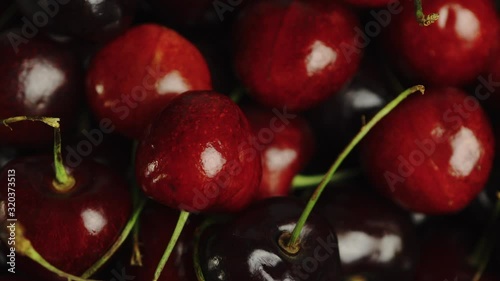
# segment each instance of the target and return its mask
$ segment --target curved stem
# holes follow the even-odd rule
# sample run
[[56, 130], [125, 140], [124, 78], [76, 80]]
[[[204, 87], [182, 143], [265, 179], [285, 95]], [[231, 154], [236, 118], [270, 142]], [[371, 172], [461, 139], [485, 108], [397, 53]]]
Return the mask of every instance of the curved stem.
[[87, 278], [91, 276], [101, 268], [114, 254], [120, 247], [124, 242], [129, 235], [132, 229], [136, 223], [144, 207], [147, 200], [146, 198], [142, 198], [142, 199], [137, 205], [132, 215], [118, 238], [108, 251], [90, 268], [82, 275], [82, 278]]
[[64, 166], [62, 158], [61, 137], [61, 132], [59, 123], [60, 119], [51, 117], [39, 117], [17, 116], [18, 117], [13, 117], [2, 120], [2, 123], [10, 129], [12, 130], [9, 124], [18, 122], [23, 121], [35, 121], [42, 122], [54, 128], [54, 157], [55, 179], [53, 182], [53, 185], [56, 190], [62, 193], [69, 191], [75, 184], [75, 180], [72, 176], [68, 174]]
[[133, 250], [130, 262], [131, 265], [136, 266], [142, 267], [143, 266], [142, 259], [142, 255], [140, 249], [139, 233], [140, 231], [140, 223], [138, 222], [134, 225], [133, 230]]
[[421, 0], [416, 0], [414, 1], [415, 9], [415, 13], [417, 21], [421, 26], [428, 26], [430, 25], [439, 19], [439, 14], [435, 13], [432, 13], [428, 15], [424, 15]]
[[[292, 189], [297, 190], [303, 189], [309, 187], [318, 185], [322, 180], [325, 174], [317, 175], [299, 175], [294, 176], [292, 183]], [[329, 183], [341, 182], [352, 178], [357, 176], [360, 172], [356, 168], [351, 170], [346, 170], [338, 172], [331, 177]]]
[[159, 263], [156, 269], [153, 281], [157, 281], [159, 278], [170, 256], [185, 225], [189, 217], [190, 213], [185, 211], [180, 211], [179, 217], [178, 221], [171, 238]]
[[10, 19], [14, 16], [17, 10], [17, 6], [15, 2], [13, 2], [1, 16], [0, 19], [0, 28], [1, 30], [4, 26], [4, 25], [8, 23]]
[[200, 264], [199, 247], [199, 245], [201, 238], [202, 233], [210, 226], [214, 224], [216, 222], [215, 220], [207, 219], [200, 226], [196, 228], [194, 235], [193, 243], [194, 248], [193, 255], [193, 262], [196, 276], [198, 281], [205, 281], [204, 274], [203, 276], [203, 271]]
[[498, 237], [495, 230], [497, 221], [500, 216], [500, 191], [497, 195], [498, 199], [493, 210], [487, 226], [485, 229], [482, 237], [476, 246], [472, 255], [469, 260], [472, 265], [478, 268], [478, 269], [473, 278], [473, 281], [479, 281], [487, 266], [493, 249], [496, 241]]
[[[423, 94], [425, 90], [424, 86], [420, 85], [417, 85], [406, 90], [397, 97], [382, 109], [366, 124], [341, 153], [324, 176], [324, 177], [314, 192], [301, 215], [295, 227], [287, 244], [287, 248], [293, 249], [297, 247], [299, 243], [298, 239], [305, 224], [311, 212], [324, 189], [340, 165], [353, 149], [376, 124], [401, 102], [411, 94], [415, 92], [419, 91]], [[283, 250], [288, 251], [285, 247]]]

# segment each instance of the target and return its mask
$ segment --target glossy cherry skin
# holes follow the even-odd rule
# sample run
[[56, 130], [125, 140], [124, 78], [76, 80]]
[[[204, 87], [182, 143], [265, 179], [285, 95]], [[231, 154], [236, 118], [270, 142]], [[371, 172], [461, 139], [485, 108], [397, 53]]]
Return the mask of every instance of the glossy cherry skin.
[[196, 47], [173, 30], [154, 24], [145, 24], [133, 28], [111, 42], [101, 49], [93, 59], [87, 74], [86, 88], [88, 101], [93, 111], [100, 119], [107, 118], [111, 120], [118, 132], [132, 138], [139, 138], [147, 125], [176, 95], [191, 90], [208, 90], [212, 89], [210, 74], [204, 59]]
[[[360, 130], [363, 125], [363, 120], [368, 121], [393, 98], [394, 94], [380, 70], [376, 60], [371, 56], [366, 56], [363, 61], [359, 70], [354, 77], [341, 91], [318, 106], [306, 112], [306, 116], [313, 129], [318, 148], [312, 164], [315, 168], [322, 172], [326, 171], [340, 153]], [[356, 148], [346, 160], [345, 165], [358, 164], [357, 157], [358, 152]]]
[[47, 27], [48, 31], [60, 35], [69, 36], [92, 41], [100, 41], [109, 39], [123, 32], [131, 23], [136, 10], [137, 0], [110, 0], [102, 1], [82, 0], [46, 1], [16, 0], [19, 8], [35, 28], [38, 27], [43, 28]]
[[259, 187], [262, 173], [260, 153], [251, 144], [252, 131], [247, 119], [237, 105], [224, 95], [209, 91], [191, 91], [183, 94], [174, 99], [157, 117], [148, 127], [137, 148], [135, 169], [138, 182], [143, 191], [152, 198], [172, 208], [193, 211], [237, 211], [251, 203]]
[[272, 110], [254, 106], [247, 106], [243, 110], [251, 125], [255, 136], [256, 147], [260, 152], [262, 156], [262, 178], [257, 197], [259, 199], [276, 196], [286, 196], [290, 193], [292, 180], [295, 175], [302, 170], [311, 158], [314, 148], [314, 139], [309, 125], [303, 118], [295, 114], [291, 115], [290, 119], [280, 119]]
[[354, 28], [360, 26], [355, 14], [336, 1], [271, 0], [273, 1], [257, 1], [248, 5], [236, 25], [235, 38], [235, 68], [240, 78], [255, 99], [267, 106], [281, 108], [285, 106], [291, 110], [305, 110], [323, 101], [338, 91], [357, 71], [362, 51], [356, 47]]
[[385, 41], [388, 52], [392, 57], [398, 68], [411, 79], [427, 86], [433, 85], [442, 86], [458, 86], [473, 82], [486, 68], [491, 55], [495, 48], [499, 25], [493, 1], [489, 0], [470, 1], [462, 0], [436, 0], [434, 1], [422, 1], [425, 13], [439, 13], [440, 17], [438, 21], [428, 27], [421, 27], [415, 19], [413, 1], [402, 1], [403, 8], [401, 13], [393, 16], [393, 20], [388, 27], [388, 37]]
[[[178, 211], [169, 208], [158, 203], [148, 202], [148, 204], [142, 213], [139, 223], [140, 229], [139, 239], [143, 266], [130, 266], [130, 275], [135, 276], [136, 280], [152, 280], [158, 263], [162, 256], [164, 251], [175, 228], [178, 217]], [[191, 217], [182, 233], [170, 258], [158, 280], [161, 281], [196, 281], [193, 264], [193, 236], [196, 223], [196, 218]]]
[[410, 280], [416, 263], [416, 233], [409, 214], [386, 199], [379, 196], [368, 189], [360, 189], [356, 183], [338, 187], [332, 187], [323, 194], [318, 205], [318, 212], [326, 218], [335, 230], [339, 244], [339, 249], [343, 272], [346, 276], [365, 275], [378, 280]]
[[[61, 270], [79, 276], [101, 257], [117, 239], [131, 212], [131, 200], [126, 183], [121, 177], [107, 167], [91, 161], [82, 162], [78, 167], [69, 170], [76, 182], [73, 188], [65, 193], [57, 192], [53, 186], [54, 172], [52, 166], [54, 159], [50, 156], [34, 156], [25, 158], [16, 159], [8, 164], [0, 175], [2, 181], [7, 182], [9, 170], [15, 170], [16, 208], [17, 227], [23, 227], [25, 236], [44, 259]], [[22, 272], [33, 274], [40, 278], [52, 280], [56, 278], [31, 261], [18, 259], [16, 264]], [[2, 210], [0, 220], [2, 224], [9, 224], [7, 214], [7, 189], [3, 188], [0, 194]]]
[[[0, 35], [0, 52], [2, 59], [0, 66], [0, 119], [16, 116], [47, 116], [60, 118], [62, 131], [69, 131], [75, 124], [83, 94], [82, 88], [83, 84], [81, 65], [77, 58], [67, 46], [53, 42], [41, 37], [37, 37], [17, 46], [11, 44], [9, 37], [13, 34], [20, 34], [20, 30], [12, 29]], [[4, 126], [0, 126], [0, 143], [20, 147], [39, 147], [53, 142], [53, 128], [30, 122], [21, 122], [15, 124], [11, 124], [12, 130]]]
[[472, 97], [457, 89], [451, 88], [431, 88], [426, 90], [425, 95], [416, 94], [408, 98], [376, 125], [363, 141], [361, 154], [364, 170], [372, 182], [380, 191], [405, 208], [414, 211], [430, 214], [451, 213], [464, 209], [484, 187], [491, 169], [494, 152], [494, 139], [489, 121], [478, 104], [474, 105]]
[[206, 281], [261, 280], [303, 280], [330, 281], [342, 280], [337, 240], [327, 221], [323, 218], [313, 213], [309, 218], [301, 235], [300, 251], [295, 255], [291, 255], [283, 251], [278, 244], [279, 238], [284, 231], [291, 232], [305, 206], [297, 200], [290, 197], [275, 197], [259, 202], [240, 213], [234, 220], [227, 224], [218, 228], [213, 237], [202, 237], [199, 244], [200, 256], [200, 264]]

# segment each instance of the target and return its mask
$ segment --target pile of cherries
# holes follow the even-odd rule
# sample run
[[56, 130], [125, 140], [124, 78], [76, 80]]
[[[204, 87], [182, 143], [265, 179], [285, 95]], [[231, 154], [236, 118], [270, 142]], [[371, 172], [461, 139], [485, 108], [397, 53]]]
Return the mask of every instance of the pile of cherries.
[[494, 148], [500, 144], [500, 24], [494, 0], [185, 0], [5, 0], [0, 2], [0, 263], [0, 281], [48, 280], [279, 281], [393, 280], [424, 281], [500, 280], [500, 163]]

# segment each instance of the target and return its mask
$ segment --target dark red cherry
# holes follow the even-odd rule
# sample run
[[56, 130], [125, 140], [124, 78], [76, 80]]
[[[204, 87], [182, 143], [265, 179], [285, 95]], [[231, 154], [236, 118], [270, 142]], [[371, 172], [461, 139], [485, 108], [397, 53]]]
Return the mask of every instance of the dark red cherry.
[[422, 95], [415, 95], [406, 100], [374, 127], [362, 143], [362, 160], [364, 170], [370, 179], [380, 191], [402, 206], [413, 211], [431, 214], [449, 213], [461, 210], [483, 189], [490, 173], [494, 152], [494, 140], [490, 123], [475, 98], [467, 95], [460, 90], [452, 88], [430, 88]]
[[249, 4], [237, 23], [235, 34], [235, 64], [238, 75], [253, 97], [261, 103], [271, 107], [283, 108], [285, 106], [291, 110], [304, 110], [320, 103], [337, 92], [356, 73], [362, 52], [355, 45], [355, 28], [360, 26], [358, 20], [354, 13], [336, 1], [274, 0], [270, 1], [258, 1]]
[[208, 90], [212, 88], [209, 70], [204, 59], [196, 47], [173, 30], [154, 24], [145, 24], [133, 28], [107, 45], [94, 57], [87, 74], [86, 88], [88, 100], [93, 111], [100, 119], [109, 119], [116, 127], [117, 132], [133, 138], [139, 138], [145, 128], [153, 118], [157, 114], [178, 94], [191, 90]]
[[389, 7], [393, 6], [394, 7], [400, 5], [400, 2], [396, 0], [343, 0], [346, 2], [353, 5], [360, 7], [366, 8], [383, 7]]
[[[393, 98], [393, 92], [390, 88], [389, 84], [382, 74], [376, 60], [367, 56], [363, 61], [359, 70], [349, 84], [338, 93], [321, 104], [307, 112], [307, 118], [313, 129], [317, 143], [318, 148], [312, 164], [322, 171], [326, 170], [345, 147], [359, 131], [363, 125], [363, 123], [368, 121]], [[357, 166], [357, 150], [347, 159], [346, 164], [350, 164], [354, 162]]]
[[[58, 116], [61, 120], [61, 126], [66, 132], [74, 126], [81, 104], [83, 83], [81, 66], [79, 61], [67, 46], [53, 42], [41, 37], [36, 37], [18, 45], [11, 43], [10, 38], [21, 32], [17, 28], [4, 32], [0, 37], [0, 56], [2, 57], [0, 65], [0, 120], [14, 116]], [[19, 147], [24, 146], [39, 147], [53, 142], [53, 132], [51, 128], [30, 122], [23, 122], [10, 125], [13, 130], [0, 125], [0, 143]]]
[[[130, 270], [129, 275], [133, 276], [138, 280], [152, 280], [159, 260], [160, 260], [168, 243], [167, 237], [171, 237], [177, 222], [179, 212], [156, 203], [151, 202], [142, 213], [139, 223], [140, 230], [139, 239], [139, 243], [142, 256], [142, 266], [129, 266]], [[158, 280], [161, 281], [197, 281], [193, 265], [193, 236], [196, 223], [196, 218], [191, 217], [176, 245], [176, 247]]]
[[[467, 281], [472, 280], [477, 270], [472, 265], [468, 264], [468, 255], [470, 251], [470, 242], [464, 233], [457, 232], [457, 229], [441, 229], [436, 231], [421, 241], [421, 245], [419, 263], [416, 270], [415, 281], [441, 281], [445, 280], [456, 281]], [[496, 281], [500, 279], [484, 273], [480, 281]]]
[[200, 265], [206, 281], [261, 280], [302, 280], [329, 281], [342, 280], [337, 240], [327, 221], [323, 218], [313, 213], [306, 222], [300, 237], [300, 250], [295, 256], [284, 252], [279, 245], [278, 241], [283, 233], [292, 231], [302, 211], [305, 206], [297, 200], [290, 197], [276, 197], [263, 200], [243, 211], [231, 222], [218, 228], [213, 235], [207, 237], [203, 235], [199, 245], [199, 254]]
[[[78, 166], [67, 171], [75, 178], [75, 183], [71, 189], [62, 193], [54, 188], [53, 156], [34, 156], [14, 160], [5, 167], [0, 175], [0, 179], [6, 183], [14, 172], [15, 178], [15, 207], [16, 228], [23, 231], [23, 236], [27, 238], [44, 259], [61, 270], [79, 276], [101, 257], [117, 239], [131, 212], [131, 200], [126, 182], [112, 170], [103, 165], [90, 161], [84, 161]], [[38, 278], [46, 280], [55, 280], [54, 276], [46, 272], [30, 260], [21, 259], [19, 254], [15, 264], [19, 271], [32, 274]], [[11, 224], [8, 209], [8, 191], [6, 186], [0, 190], [1, 215], [0, 220], [3, 226]], [[21, 243], [20, 236], [16, 242]]]
[[95, 41], [105, 40], [113, 37], [124, 31], [131, 23], [136, 10], [137, 0], [108, 0], [104, 1], [82, 0], [62, 0], [44, 1], [16, 0], [19, 8], [25, 16], [24, 25], [27, 30], [33, 30], [38, 33], [38, 30], [47, 28], [52, 33]]
[[361, 183], [353, 183], [327, 190], [322, 196], [318, 204], [318, 212], [328, 220], [335, 230], [338, 239], [340, 256], [343, 272], [347, 276], [365, 275], [378, 280], [411, 280], [417, 256], [416, 242], [416, 233], [410, 215], [386, 199], [379, 196], [370, 190], [357, 188]]
[[166, 107], [148, 127], [137, 148], [135, 171], [138, 182], [143, 191], [155, 200], [173, 208], [191, 211], [234, 211], [242, 209], [252, 202], [259, 186], [262, 172], [260, 154], [251, 144], [252, 130], [246, 118], [237, 105], [224, 95], [208, 91], [191, 91], [178, 96]]
[[261, 152], [262, 158], [262, 178], [259, 190], [257, 196], [259, 199], [276, 196], [285, 196], [289, 194], [293, 177], [305, 167], [312, 155], [314, 148], [314, 140], [311, 129], [306, 121], [298, 115], [294, 114], [289, 115], [267, 109], [253, 106], [244, 108], [244, 112], [252, 127], [255, 135], [253, 144], [255, 148]]
[[464, 0], [434, 0], [432, 1], [422, 1], [423, 6], [426, 13], [437, 13], [441, 16], [436, 22], [426, 27], [419, 26], [415, 18], [413, 1], [402, 1], [403, 8], [401, 13], [393, 16], [393, 20], [388, 27], [388, 37], [385, 42], [387, 50], [400, 70], [413, 80], [426, 85], [453, 86], [464, 85], [474, 81], [486, 68], [496, 44], [499, 25], [493, 1], [489, 0], [468, 1]]

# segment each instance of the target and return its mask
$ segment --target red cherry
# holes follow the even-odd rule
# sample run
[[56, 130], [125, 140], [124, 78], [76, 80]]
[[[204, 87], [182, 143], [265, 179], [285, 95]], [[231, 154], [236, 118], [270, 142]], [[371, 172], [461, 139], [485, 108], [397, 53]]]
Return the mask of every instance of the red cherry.
[[[135, 277], [138, 280], [152, 280], [155, 272], [156, 266], [162, 255], [164, 250], [167, 246], [168, 242], [164, 237], [170, 237], [174, 230], [178, 216], [178, 212], [159, 204], [151, 203], [143, 212], [139, 223], [140, 229], [139, 241], [141, 246], [142, 262], [142, 266], [131, 266], [130, 275]], [[165, 268], [160, 276], [159, 281], [193, 281], [197, 280], [195, 274], [193, 264], [193, 245], [194, 223], [190, 222], [186, 226], [167, 264]]]
[[[0, 63], [0, 119], [21, 115], [42, 116], [58, 116], [62, 121], [62, 126], [67, 131], [73, 127], [79, 111], [80, 101], [83, 94], [81, 90], [83, 86], [82, 72], [80, 63], [73, 53], [66, 46], [38, 37], [29, 40], [19, 45], [12, 45], [9, 38], [21, 33], [18, 29], [7, 31], [0, 36], [0, 53], [2, 57], [2, 63]], [[16, 146], [42, 146], [53, 142], [53, 130], [35, 123], [24, 122], [11, 125], [13, 131], [4, 126], [0, 126], [0, 143]]]
[[432, 214], [456, 212], [464, 208], [483, 188], [491, 170], [494, 153], [494, 138], [488, 119], [476, 100], [460, 90], [452, 88], [436, 88], [427, 90], [424, 96], [418, 95], [410, 97], [373, 128], [361, 145], [364, 170], [379, 190], [404, 207], [413, 211]]
[[388, 39], [385, 43], [396, 64], [406, 75], [415, 80], [430, 85], [453, 86], [464, 85], [475, 80], [480, 73], [485, 70], [495, 45], [499, 26], [493, 1], [489, 0], [468, 1], [464, 0], [435, 0], [431, 1], [423, 1], [424, 10], [429, 13], [434, 12], [440, 15], [439, 20], [427, 27], [419, 26], [414, 15], [413, 1], [403, 1], [403, 8], [401, 13], [393, 17], [393, 21], [388, 27]]
[[190, 211], [235, 211], [243, 208], [251, 203], [259, 185], [261, 177], [261, 164], [260, 153], [249, 144], [252, 134], [248, 121], [237, 105], [224, 95], [207, 91], [193, 91], [182, 94], [171, 102], [157, 117], [147, 129], [137, 149], [135, 170], [138, 182], [145, 193], [154, 199], [170, 207]]
[[117, 131], [129, 137], [139, 138], [147, 124], [177, 95], [189, 90], [207, 90], [212, 89], [209, 70], [204, 59], [198, 50], [188, 41], [173, 30], [155, 24], [145, 24], [133, 28], [107, 45], [94, 57], [87, 75], [87, 96], [92, 109], [99, 118], [109, 118], [115, 126]]
[[[2, 181], [6, 183], [10, 170], [15, 170], [16, 226], [18, 230], [22, 227], [24, 235], [43, 258], [58, 268], [74, 275], [80, 275], [101, 257], [116, 240], [130, 215], [132, 206], [129, 192], [125, 181], [106, 166], [87, 161], [83, 162], [77, 167], [68, 171], [75, 178], [75, 184], [70, 190], [63, 193], [55, 189], [53, 184], [54, 174], [52, 166], [53, 158], [48, 156], [37, 156], [14, 160], [8, 164], [0, 175]], [[50, 276], [45, 279], [54, 280], [53, 276], [39, 267], [34, 267], [34, 262], [19, 259], [16, 265], [20, 271], [37, 275]], [[1, 213], [0, 222], [9, 224], [8, 220], [7, 188], [3, 188], [0, 193]], [[18, 237], [17, 243], [21, 242]]]
[[355, 47], [355, 27], [360, 25], [354, 13], [336, 1], [313, 1], [295, 0], [291, 1], [273, 0], [271, 1], [260, 1], [248, 5], [237, 24], [235, 43], [235, 58], [236, 70], [245, 86], [249, 88], [251, 95], [264, 105], [275, 107], [287, 106], [291, 110], [305, 110], [335, 94], [357, 71], [362, 52]]
[[257, 197], [260, 199], [276, 196], [286, 196], [289, 194], [293, 177], [304, 168], [312, 156], [314, 144], [314, 138], [311, 130], [307, 122], [301, 117], [294, 114], [292, 119], [281, 120], [272, 111], [256, 107], [246, 107], [244, 111], [252, 127], [255, 134], [256, 142], [255, 147], [261, 152], [262, 158], [262, 179]]
[[393, 3], [399, 3], [399, 1], [395, 0], [343, 0], [346, 2], [353, 5], [361, 7], [381, 7], [392, 4]]

